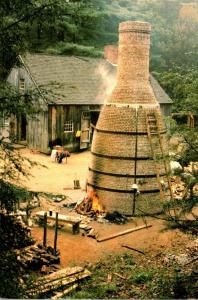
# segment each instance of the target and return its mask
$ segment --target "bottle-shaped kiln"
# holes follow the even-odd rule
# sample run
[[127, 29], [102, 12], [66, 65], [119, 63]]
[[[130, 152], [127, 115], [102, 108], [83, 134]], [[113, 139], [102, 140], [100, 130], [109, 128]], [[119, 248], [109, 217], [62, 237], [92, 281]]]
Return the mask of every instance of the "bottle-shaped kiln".
[[94, 132], [91, 151], [91, 158], [89, 166], [88, 181], [87, 190], [95, 190], [101, 204], [107, 212], [117, 211], [126, 215], [156, 213], [161, 211], [163, 201], [170, 199], [171, 193], [169, 178], [168, 179], [169, 166], [167, 160], [167, 144], [165, 136], [166, 130], [162, 120], [159, 106], [149, 82], [149, 61], [150, 35], [151, 27], [149, 23], [128, 21], [120, 24], [119, 29], [118, 65], [117, 78], [117, 84], [111, 95], [107, 100], [102, 109]]

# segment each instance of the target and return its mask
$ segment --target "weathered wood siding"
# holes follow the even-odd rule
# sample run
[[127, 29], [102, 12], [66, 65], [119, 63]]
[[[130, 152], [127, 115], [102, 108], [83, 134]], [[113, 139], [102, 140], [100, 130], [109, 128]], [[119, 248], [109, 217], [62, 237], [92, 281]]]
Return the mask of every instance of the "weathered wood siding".
[[[54, 144], [59, 143], [66, 147], [69, 151], [75, 151], [79, 150], [80, 146], [80, 139], [76, 136], [76, 132], [81, 129], [81, 118], [82, 112], [89, 111], [92, 109], [100, 109], [99, 105], [92, 106], [86, 105], [50, 105], [49, 108], [48, 129], [49, 143], [50, 147]], [[64, 125], [66, 121], [73, 121], [73, 132], [64, 132]]]
[[163, 115], [167, 117], [167, 116], [171, 116], [171, 112], [172, 106], [171, 104], [162, 104], [161, 102], [160, 107], [160, 108], [162, 115]]
[[49, 153], [48, 148], [49, 143], [48, 138], [48, 113], [49, 112], [45, 111], [34, 116], [27, 119], [27, 143], [30, 148], [33, 148], [45, 153]]

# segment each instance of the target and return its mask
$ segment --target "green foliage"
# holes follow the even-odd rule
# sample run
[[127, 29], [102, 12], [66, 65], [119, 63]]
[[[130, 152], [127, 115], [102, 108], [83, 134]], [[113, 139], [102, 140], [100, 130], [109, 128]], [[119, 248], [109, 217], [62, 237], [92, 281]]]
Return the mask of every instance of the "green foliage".
[[155, 77], [158, 79], [161, 84], [165, 89], [174, 102], [173, 107], [173, 111], [177, 112], [180, 111], [186, 112], [191, 111], [196, 114], [198, 111], [198, 96], [197, 98], [198, 90], [198, 73], [197, 69], [193, 68], [186, 70], [181, 67], [177, 67], [172, 70], [161, 72], [154, 72]]
[[29, 232], [27, 228], [22, 226], [20, 221], [16, 221], [16, 217], [7, 215], [6, 215], [2, 213], [0, 215], [0, 252], [13, 250], [16, 249], [20, 249], [27, 246], [32, 244], [33, 241], [31, 237], [29, 237]]
[[18, 255], [16, 249], [20, 249], [29, 245], [33, 244], [33, 240], [30, 236], [29, 238], [28, 229], [21, 225], [21, 222], [13, 216], [7, 215], [0, 213], [0, 266], [0, 296], [3, 298], [22, 298], [24, 291], [24, 281], [22, 278], [24, 275], [24, 270], [20, 261], [17, 257]]
[[[153, 263], [153, 258], [151, 252], [148, 257], [146, 256], [134, 259], [132, 255], [128, 253], [123, 255], [107, 257], [106, 259], [97, 263], [92, 269], [92, 275], [90, 279], [85, 282], [83, 286], [76, 291], [71, 293], [70, 298], [75, 299], [107, 299], [111, 298], [118, 299], [164, 299], [183, 298], [183, 296], [188, 297], [196, 297], [196, 284], [192, 281], [191, 274], [187, 275], [178, 269], [178, 265], [167, 266], [163, 261], [163, 258], [155, 258], [155, 263]], [[111, 276], [110, 282], [107, 281], [110, 274]]]
[[101, 57], [103, 56], [103, 52], [91, 46], [85, 46], [77, 44], [72, 43], [68, 43], [60, 42], [56, 45], [56, 47], [51, 48], [47, 48], [45, 51], [45, 53], [60, 55], [74, 55], [79, 56], [96, 57]]
[[1, 209], [6, 211], [8, 214], [16, 209], [16, 204], [24, 200], [28, 200], [32, 199], [33, 196], [32, 193], [25, 189], [0, 179], [0, 192], [1, 190], [0, 199], [0, 205]]
[[22, 284], [21, 283], [21, 277], [23, 273], [23, 271], [21, 268], [20, 262], [17, 259], [17, 255], [15, 252], [11, 251], [2, 251], [0, 257], [0, 264], [1, 268], [0, 269], [0, 294], [1, 298], [6, 298], [19, 299], [23, 297], [24, 289]]
[[141, 273], [136, 273], [134, 277], [132, 278], [132, 282], [137, 283], [137, 284], [140, 283], [145, 283], [151, 280], [152, 280], [153, 276], [153, 272], [139, 272]]

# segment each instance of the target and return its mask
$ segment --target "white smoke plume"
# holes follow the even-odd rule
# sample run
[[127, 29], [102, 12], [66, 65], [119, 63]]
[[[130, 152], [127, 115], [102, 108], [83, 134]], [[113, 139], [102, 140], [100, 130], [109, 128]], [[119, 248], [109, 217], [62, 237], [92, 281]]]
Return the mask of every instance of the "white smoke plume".
[[98, 66], [97, 70], [96, 68], [96, 73], [99, 74], [101, 81], [101, 85], [99, 89], [99, 92], [96, 98], [104, 101], [104, 104], [108, 98], [111, 94], [111, 93], [114, 88], [116, 84], [116, 67], [115, 65], [111, 65], [108, 67], [106, 63], [100, 63]]

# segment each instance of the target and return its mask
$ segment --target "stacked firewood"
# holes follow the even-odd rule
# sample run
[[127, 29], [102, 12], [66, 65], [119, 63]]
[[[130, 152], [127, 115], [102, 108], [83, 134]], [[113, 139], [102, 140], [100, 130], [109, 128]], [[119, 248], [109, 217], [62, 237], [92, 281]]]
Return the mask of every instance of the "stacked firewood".
[[92, 206], [93, 200], [91, 198], [87, 197], [85, 197], [83, 201], [79, 204], [77, 205], [75, 209], [77, 213], [89, 216], [93, 216], [95, 212], [92, 210]]
[[18, 252], [18, 257], [17, 257], [24, 269], [31, 270], [36, 270], [40, 271], [45, 274], [53, 272], [57, 270], [58, 268], [59, 267], [55, 265], [60, 263], [60, 254], [57, 250], [55, 254], [53, 248], [49, 246], [45, 248], [40, 244], [37, 245], [35, 245], [28, 247], [24, 248], [22, 251]]
[[62, 297], [78, 287], [80, 281], [90, 276], [91, 274], [88, 270], [83, 268], [84, 267], [74, 267], [70, 268], [62, 269], [58, 271], [51, 274], [40, 277], [33, 283], [30, 289], [26, 292], [28, 297], [43, 296], [48, 296], [52, 299], [62, 298]]
[[31, 237], [30, 234], [30, 228], [25, 225], [20, 216], [16, 216], [15, 214], [9, 215], [4, 213], [0, 213], [0, 250], [8, 250], [13, 248], [18, 249], [31, 245], [35, 243]]

